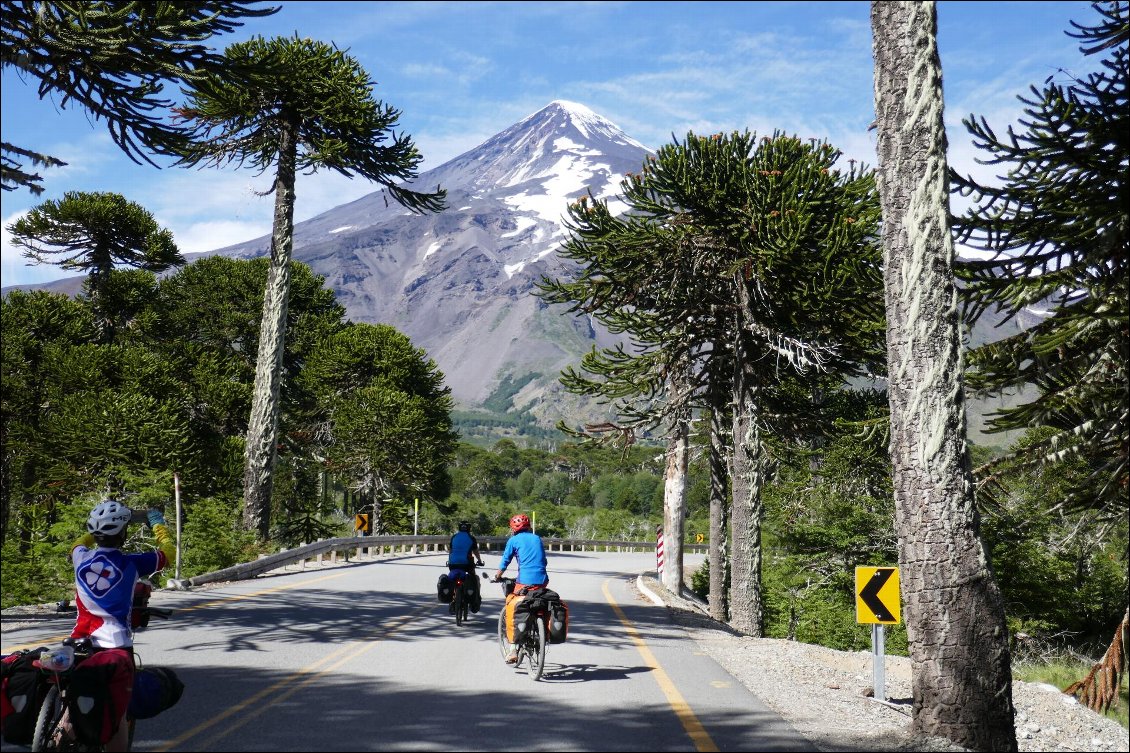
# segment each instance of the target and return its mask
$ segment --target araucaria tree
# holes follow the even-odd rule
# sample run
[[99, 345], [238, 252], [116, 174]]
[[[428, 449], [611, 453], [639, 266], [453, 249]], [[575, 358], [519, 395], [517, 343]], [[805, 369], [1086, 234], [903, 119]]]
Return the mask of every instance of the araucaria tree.
[[975, 204], [954, 222], [959, 240], [990, 255], [958, 265], [971, 318], [996, 305], [1009, 319], [1030, 306], [1052, 309], [1051, 316], [1030, 329], [972, 351], [969, 384], [992, 395], [1027, 384], [1036, 386], [1036, 398], [992, 416], [990, 428], [1001, 431], [1039, 426], [1054, 428], [1040, 441], [1025, 446], [1020, 456], [1001, 459], [983, 471], [988, 480], [994, 467], [1017, 463], [1044, 464], [1068, 457], [1083, 459], [1091, 473], [1060, 502], [1122, 516], [1127, 512], [1130, 405], [1127, 364], [1130, 359], [1130, 194], [1126, 177], [1130, 169], [1130, 101], [1127, 94], [1130, 75], [1130, 5], [1124, 1], [1095, 5], [1100, 17], [1096, 26], [1075, 26], [1085, 54], [1105, 53], [1099, 70], [1067, 85], [1050, 82], [1021, 101], [1026, 105], [1022, 132], [999, 138], [985, 119], [967, 118], [965, 124], [988, 162], [1010, 168], [1004, 186], [985, 186], [971, 177], [953, 176], [953, 189], [974, 197]]
[[400, 112], [372, 98], [373, 82], [354, 59], [330, 44], [296, 37], [266, 40], [257, 38], [230, 46], [225, 53], [233, 69], [248, 72], [242, 77], [209, 76], [193, 85], [182, 114], [195, 128], [195, 143], [181, 158], [181, 164], [248, 164], [262, 171], [275, 166], [274, 192], [275, 198], [270, 266], [265, 293], [254, 393], [246, 443], [244, 486], [244, 524], [264, 539], [269, 536], [269, 516], [287, 313], [296, 175], [298, 171], [334, 170], [348, 177], [355, 175], [382, 184], [392, 198], [413, 211], [437, 211], [443, 208], [445, 192], [419, 193], [397, 185], [414, 178], [422, 158], [408, 135], [394, 133]]
[[[685, 142], [666, 145], [623, 185], [627, 214], [613, 218], [604, 202], [583, 202], [570, 208], [572, 236], [563, 254], [584, 264], [575, 282], [546, 286], [556, 302], [577, 301], [575, 308], [614, 323], [650, 349], [651, 368], [635, 372], [636, 395], [647, 399], [661, 387], [687, 381], [714, 417], [731, 417], [731, 545], [730, 624], [742, 632], [760, 636], [764, 622], [761, 594], [761, 492], [768, 466], [763, 438], [766, 431], [792, 438], [806, 421], [786, 399], [781, 386], [792, 379], [806, 385], [817, 371], [832, 383], [866, 372], [881, 356], [882, 309], [878, 243], [878, 202], [872, 174], [854, 165], [844, 172], [835, 167], [841, 153], [831, 146], [779, 134], [759, 140], [749, 132], [704, 137], [689, 134]], [[603, 363], [595, 356], [581, 365], [595, 373], [610, 366], [628, 373], [628, 364], [619, 354], [607, 353]], [[687, 403], [678, 391], [666, 395], [675, 406]], [[685, 363], [690, 379], [670, 378]], [[631, 397], [632, 379], [615, 386]], [[712, 452], [721, 452], [724, 442], [711, 442]]]
[[[971, 319], [995, 305], [1010, 319], [1032, 305], [1051, 309], [1051, 316], [1023, 332], [976, 349], [970, 355], [969, 385], [994, 395], [1025, 384], [1034, 387], [1037, 397], [991, 416], [990, 427], [998, 431], [1042, 427], [1035, 440], [977, 470], [981, 490], [989, 501], [999, 497], [999, 473], [1016, 465], [1048, 472], [1066, 461], [1079, 464], [1085, 472], [1065, 475], [1066, 489], [1049, 502], [1056, 507], [1097, 512], [1100, 516], [1125, 521], [1130, 495], [1130, 209], [1127, 175], [1130, 170], [1130, 4], [1124, 1], [1094, 4], [1099, 17], [1093, 25], [1072, 24], [1084, 55], [1102, 54], [1100, 69], [1066, 85], [1050, 81], [1021, 101], [1026, 105], [1022, 131], [1000, 139], [984, 118], [967, 117], [965, 124], [989, 163], [1010, 166], [1004, 186], [985, 186], [971, 177], [952, 176], [953, 189], [974, 197], [974, 206], [954, 221], [959, 240], [990, 255], [958, 264]], [[1128, 612], [1124, 614], [1104, 661], [1073, 687], [1093, 709], [1102, 710], [1117, 696], [1118, 678], [1125, 668], [1122, 645]], [[1120, 618], [1112, 612], [1111, 626]]]
[[55, 263], [64, 269], [89, 274], [85, 287], [91, 300], [102, 340], [114, 338], [109, 312], [103, 310], [102, 299], [109, 282], [111, 272], [118, 264], [157, 273], [185, 263], [169, 230], [161, 228], [146, 209], [116, 193], [67, 192], [61, 200], [47, 200], [9, 226], [15, 244], [25, 247], [24, 256], [38, 263]]
[[314, 433], [322, 439], [327, 467], [357, 493], [362, 503], [353, 512], [372, 512], [374, 533], [387, 533], [387, 503], [418, 498], [436, 502], [449, 496], [451, 481], [446, 467], [454, 456], [458, 435], [452, 430], [450, 389], [443, 384], [443, 376], [434, 363], [403, 334], [386, 325], [354, 323], [325, 339], [310, 356], [301, 380], [316, 397], [324, 423]]
[[886, 298], [890, 443], [904, 609], [913, 675], [913, 733], [946, 738], [970, 750], [1016, 751], [1010, 661], [1003, 603], [980, 537], [966, 437], [957, 295], [953, 271], [954, 249], [949, 230], [946, 157], [941, 69], [936, 43], [935, 2], [877, 2], [871, 4], [884, 268]]
[[[189, 81], [205, 72], [223, 72], [227, 61], [204, 42], [243, 25], [242, 18], [272, 15], [279, 7], [253, 8], [259, 2], [152, 2], [122, 1], [47, 2], [37, 1], [5, 2], [0, 21], [0, 69], [15, 68], [20, 74], [37, 79], [40, 98], [56, 93], [60, 107], [76, 102], [97, 120], [104, 119], [113, 140], [136, 162], [152, 162], [147, 152], [167, 154], [187, 137], [187, 129], [170, 122], [166, 116], [172, 101], [163, 95], [164, 82]], [[40, 175], [27, 171], [38, 166], [54, 167], [65, 164], [60, 159], [3, 141], [0, 145], [0, 188], [11, 191], [22, 186], [37, 195], [43, 192]]]

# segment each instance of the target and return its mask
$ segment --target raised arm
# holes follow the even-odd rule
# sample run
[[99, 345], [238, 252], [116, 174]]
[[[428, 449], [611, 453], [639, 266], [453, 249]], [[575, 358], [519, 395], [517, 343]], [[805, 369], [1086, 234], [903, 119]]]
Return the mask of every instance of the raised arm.
[[174, 540], [168, 529], [163, 513], [155, 508], [147, 510], [146, 519], [147, 523], [152, 530], [157, 543], [158, 551], [164, 556], [157, 569], [162, 569], [167, 565], [175, 563], [176, 552]]

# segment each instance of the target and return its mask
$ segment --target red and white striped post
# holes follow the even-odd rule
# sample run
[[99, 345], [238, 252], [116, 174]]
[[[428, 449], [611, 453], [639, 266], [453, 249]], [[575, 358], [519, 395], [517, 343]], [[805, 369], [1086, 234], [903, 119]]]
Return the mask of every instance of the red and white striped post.
[[663, 535], [663, 526], [659, 525], [657, 528], [657, 543], [656, 547], [657, 561], [657, 570], [658, 578], [662, 581], [664, 570], [664, 558]]

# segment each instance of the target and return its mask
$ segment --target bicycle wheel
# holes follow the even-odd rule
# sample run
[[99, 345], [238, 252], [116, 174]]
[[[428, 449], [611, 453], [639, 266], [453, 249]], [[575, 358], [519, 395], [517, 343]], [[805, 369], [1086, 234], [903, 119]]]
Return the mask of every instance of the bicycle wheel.
[[44, 699], [40, 708], [35, 725], [31, 748], [32, 752], [59, 750], [55, 737], [63, 712], [63, 705], [58, 685], [52, 685]]
[[455, 588], [455, 592], [453, 598], [453, 607], [457, 626], [461, 625], [465, 617], [465, 603], [463, 595], [463, 583], [457, 582]]
[[527, 673], [535, 682], [542, 676], [545, 664], [547, 637], [546, 622], [544, 616], [538, 615], [534, 621], [535, 629], [529, 630], [526, 639], [525, 655], [527, 667]]
[[509, 642], [507, 638], [506, 623], [506, 608], [504, 606], [499, 615], [498, 622], [498, 641], [500, 652], [504, 660], [508, 657], [510, 648]]

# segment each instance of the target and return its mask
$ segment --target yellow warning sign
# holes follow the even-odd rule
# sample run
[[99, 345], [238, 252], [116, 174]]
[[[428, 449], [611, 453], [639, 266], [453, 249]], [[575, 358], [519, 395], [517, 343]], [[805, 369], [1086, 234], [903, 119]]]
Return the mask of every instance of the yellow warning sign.
[[898, 624], [901, 620], [900, 607], [899, 572], [897, 567], [855, 567], [855, 585], [857, 624]]
[[371, 529], [370, 514], [357, 514], [355, 517], [355, 530], [360, 531], [365, 535], [371, 534]]

